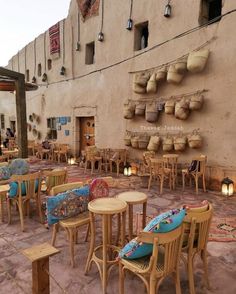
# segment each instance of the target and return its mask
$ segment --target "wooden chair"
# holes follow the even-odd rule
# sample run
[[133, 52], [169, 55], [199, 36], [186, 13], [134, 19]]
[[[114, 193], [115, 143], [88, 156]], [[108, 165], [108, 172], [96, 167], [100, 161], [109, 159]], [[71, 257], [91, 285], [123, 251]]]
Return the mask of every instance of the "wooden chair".
[[194, 279], [194, 259], [196, 255], [200, 255], [203, 262], [204, 270], [204, 274], [206, 285], [208, 289], [210, 288], [209, 283], [208, 275], [207, 258], [207, 245], [209, 233], [210, 226], [213, 213], [212, 207], [209, 203], [209, 208], [206, 212], [192, 213], [188, 213], [184, 220], [185, 226], [184, 240], [185, 240], [183, 244], [181, 257], [185, 264], [188, 275], [189, 282], [190, 294], [195, 294]]
[[38, 144], [37, 147], [36, 157], [37, 157], [42, 160], [45, 158], [46, 159], [50, 159], [51, 154], [51, 150], [49, 149], [47, 149], [43, 148], [41, 144]]
[[68, 162], [68, 156], [69, 146], [66, 144], [59, 144], [59, 146], [57, 154], [57, 155], [58, 162], [59, 164], [64, 156], [65, 162]]
[[[22, 231], [24, 231], [24, 224], [25, 204], [27, 209], [27, 214], [29, 217], [30, 203], [31, 200], [35, 200], [36, 202], [38, 212], [40, 219], [41, 223], [43, 220], [41, 206], [40, 192], [41, 188], [41, 172], [35, 172], [37, 173], [22, 175], [14, 175], [11, 177], [11, 181], [17, 183], [18, 187], [16, 196], [11, 198], [8, 197], [7, 201], [8, 213], [8, 222], [10, 225], [11, 221], [11, 205], [15, 202], [18, 208], [20, 216], [21, 228]], [[25, 196], [23, 193], [24, 188], [22, 189], [23, 184], [24, 186], [25, 184]]]
[[151, 151], [147, 151], [143, 152], [142, 162], [140, 168], [140, 173], [143, 174], [150, 174], [150, 160], [151, 158], [155, 158], [155, 152]]
[[64, 169], [57, 169], [50, 171], [43, 171], [43, 177], [47, 178], [46, 179], [46, 184], [47, 188], [46, 190], [47, 194], [50, 194], [51, 189], [55, 186], [61, 185], [66, 183], [67, 181], [67, 168], [62, 168]]
[[150, 174], [148, 186], [148, 190], [150, 190], [151, 184], [153, 179], [156, 179], [160, 181], [160, 194], [162, 194], [163, 190], [164, 180], [167, 179], [169, 180], [169, 186], [171, 190], [171, 170], [167, 168], [164, 167], [164, 164], [162, 159], [151, 158], [150, 161]]
[[106, 174], [107, 173], [110, 163], [109, 164], [110, 156], [110, 149], [106, 148], [100, 149], [99, 147], [99, 154], [102, 158], [101, 167], [101, 169], [105, 170]]
[[8, 144], [8, 150], [15, 150], [16, 146], [17, 147], [16, 143], [15, 138], [10, 138]]
[[164, 154], [163, 156], [164, 168], [170, 169], [171, 171], [171, 181], [172, 187], [174, 190], [176, 185], [177, 179], [177, 169], [178, 159], [179, 155], [177, 154]]
[[183, 225], [170, 232], [166, 233], [159, 233], [141, 232], [138, 237], [138, 241], [153, 244], [153, 248], [152, 255], [150, 256], [132, 260], [124, 259], [119, 260], [119, 294], [124, 294], [124, 284], [125, 270], [130, 271], [139, 277], [144, 283], [146, 287], [147, 293], [152, 294], [158, 293], [159, 287], [164, 278], [170, 275], [174, 278], [176, 290], [177, 294], [181, 294], [179, 271], [179, 262], [182, 244], [184, 226]]
[[35, 155], [35, 151], [36, 145], [35, 140], [28, 140], [28, 151], [31, 151], [33, 156]]
[[110, 166], [110, 172], [112, 172], [112, 168], [113, 164], [114, 163], [116, 167], [117, 178], [119, 176], [119, 172], [120, 166], [121, 164], [126, 165], [127, 157], [127, 150], [125, 149], [114, 149], [110, 150], [110, 160], [109, 158]]
[[91, 165], [91, 173], [92, 175], [95, 167], [95, 163], [98, 162], [98, 171], [101, 172], [102, 157], [99, 154], [99, 152], [96, 146], [87, 146], [85, 152], [85, 167], [84, 172], [86, 172], [89, 162]]
[[182, 172], [182, 176], [183, 192], [185, 189], [185, 177], [189, 175], [190, 177], [190, 186], [191, 184], [191, 177], [193, 177], [195, 181], [196, 193], [197, 195], [199, 190], [198, 187], [198, 181], [201, 176], [202, 178], [203, 191], [206, 192], [205, 175], [206, 168], [207, 156], [203, 155], [191, 159], [193, 160], [191, 161], [195, 160], [197, 161], [196, 168], [194, 171], [189, 172], [188, 169], [183, 169]]

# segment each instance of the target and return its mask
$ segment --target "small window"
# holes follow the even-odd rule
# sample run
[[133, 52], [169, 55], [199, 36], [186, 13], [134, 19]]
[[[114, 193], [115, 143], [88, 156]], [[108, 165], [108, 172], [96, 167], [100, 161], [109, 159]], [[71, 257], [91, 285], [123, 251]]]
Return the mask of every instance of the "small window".
[[5, 117], [3, 113], [2, 115], [1, 113], [0, 118], [1, 129], [5, 129]]
[[148, 22], [143, 22], [145, 23], [142, 23], [135, 25], [134, 36], [134, 49], [135, 51], [143, 49], [147, 47], [148, 45], [149, 30], [148, 29]]
[[[213, 21], [216, 17], [217, 19], [214, 21], [220, 21], [221, 18], [220, 17], [222, 13], [222, 0], [202, 0], [201, 3], [200, 13], [199, 20], [199, 24], [201, 25], [205, 24], [210, 21]], [[218, 16], [219, 18], [217, 18]]]
[[26, 71], [25, 78], [28, 83], [29, 81], [29, 70], [27, 69]]
[[56, 122], [56, 118], [54, 117], [50, 118], [48, 118], [47, 121], [47, 128], [49, 128], [50, 129], [47, 134], [48, 138], [48, 139], [55, 140], [57, 139], [57, 135]]
[[53, 60], [49, 59], [47, 61], [47, 66], [48, 70], [51, 70], [52, 68], [52, 61]]
[[38, 64], [38, 76], [40, 77], [42, 74], [42, 68], [41, 64]]
[[86, 44], [86, 51], [85, 60], [85, 64], [93, 64], [95, 61], [95, 43], [93, 42]]

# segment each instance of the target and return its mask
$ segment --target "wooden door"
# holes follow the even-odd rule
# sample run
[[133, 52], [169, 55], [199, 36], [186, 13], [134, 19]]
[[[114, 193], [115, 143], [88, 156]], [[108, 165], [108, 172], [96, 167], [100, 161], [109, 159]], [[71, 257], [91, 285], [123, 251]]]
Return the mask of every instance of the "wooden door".
[[80, 117], [80, 151], [85, 150], [85, 147], [95, 145], [95, 126], [94, 117]]

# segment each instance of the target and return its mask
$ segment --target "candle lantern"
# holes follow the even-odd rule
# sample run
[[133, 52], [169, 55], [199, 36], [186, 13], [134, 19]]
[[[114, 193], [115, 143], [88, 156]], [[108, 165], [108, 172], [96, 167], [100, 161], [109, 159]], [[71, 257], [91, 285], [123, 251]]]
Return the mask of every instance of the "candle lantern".
[[169, 0], [167, 5], [165, 6], [164, 15], [166, 17], [170, 17], [171, 15], [171, 9], [170, 0]]
[[70, 165], [72, 165], [76, 164], [76, 160], [75, 159], [72, 155], [68, 157], [68, 161], [66, 162]]
[[124, 176], [131, 176], [131, 167], [129, 163], [127, 163], [124, 167]]
[[223, 179], [221, 183], [221, 190], [223, 195], [228, 196], [229, 196], [233, 195], [234, 191], [234, 182], [229, 178], [227, 177]]

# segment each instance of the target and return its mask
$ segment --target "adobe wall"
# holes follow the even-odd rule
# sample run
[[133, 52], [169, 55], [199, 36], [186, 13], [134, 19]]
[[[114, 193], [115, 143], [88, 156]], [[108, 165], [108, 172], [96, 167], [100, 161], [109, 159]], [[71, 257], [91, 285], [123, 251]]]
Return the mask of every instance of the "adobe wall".
[[[165, 1], [150, 0], [134, 1], [132, 17], [135, 24], [149, 20], [149, 38], [148, 47], [140, 51], [133, 51], [134, 37], [134, 31], [125, 30], [127, 20], [129, 16], [129, 1], [124, 0], [116, 1], [105, 1], [104, 12], [104, 25], [103, 30], [105, 38], [104, 42], [97, 42], [97, 36], [101, 22], [101, 4], [99, 15], [89, 18], [84, 22], [80, 19], [80, 35], [81, 51], [75, 51], [78, 36], [78, 8], [76, 0], [72, 0], [67, 18], [61, 21], [61, 37], [65, 27], [64, 42], [61, 38], [61, 57], [52, 61], [52, 68], [49, 72], [44, 66], [46, 61], [50, 56], [48, 31], [41, 35], [31, 42], [9, 61], [9, 69], [25, 71], [25, 63], [30, 72], [30, 81], [35, 74], [41, 86], [37, 91], [27, 93], [27, 111], [28, 115], [33, 112], [40, 114], [41, 122], [36, 126], [41, 132], [43, 138], [47, 131], [46, 121], [47, 117], [70, 116], [72, 120], [58, 132], [58, 142], [69, 143], [74, 151], [78, 144], [76, 140], [75, 117], [80, 116], [95, 115], [95, 138], [97, 147], [123, 148], [125, 131], [138, 131], [148, 130], [151, 126], [157, 129], [162, 136], [168, 132], [173, 135], [177, 133], [171, 129], [180, 129], [185, 133], [191, 133], [193, 129], [198, 129], [203, 137], [204, 143], [202, 149], [194, 150], [189, 148], [180, 155], [179, 162], [189, 162], [193, 156], [200, 154], [206, 154], [208, 158], [208, 175], [210, 187], [218, 190], [220, 181], [228, 174], [236, 183], [236, 158], [235, 117], [236, 101], [234, 97], [236, 90], [235, 75], [236, 77], [235, 56], [236, 39], [232, 36], [232, 29], [236, 24], [235, 12], [227, 16], [220, 21], [180, 38], [171, 41], [152, 50], [148, 49], [198, 25], [200, 1], [172, 1], [172, 14], [170, 18], [163, 17], [163, 12]], [[132, 87], [133, 76], [130, 72], [149, 69], [174, 60], [190, 52], [213, 38], [216, 37], [205, 47], [210, 49], [210, 56], [205, 70], [197, 74], [186, 73], [181, 84], [175, 85], [165, 82], [160, 85], [157, 94], [150, 96], [159, 98], [206, 89], [205, 100], [202, 110], [193, 112], [186, 121], [178, 120], [174, 117], [161, 113], [157, 123], [153, 124], [147, 123], [144, 118], [136, 118], [130, 121], [123, 119], [123, 105], [127, 98], [136, 99], [142, 96], [133, 93]], [[5, 113], [7, 122], [8, 116], [15, 115], [14, 94], [0, 93], [0, 112]], [[95, 40], [95, 64], [85, 65], [85, 44]], [[49, 83], [43, 83], [35, 72], [34, 55], [36, 49], [36, 65], [42, 63], [42, 71], [47, 73]], [[233, 9], [233, 1], [225, 0], [223, 4], [222, 14]], [[143, 152], [130, 148], [130, 154], [132, 158], [141, 157]], [[62, 65], [66, 66], [66, 75], [62, 77], [59, 73]], [[65, 128], [70, 131], [69, 137], [64, 134]], [[28, 133], [29, 139], [33, 139], [32, 131]], [[146, 93], [143, 97], [149, 97]]]

